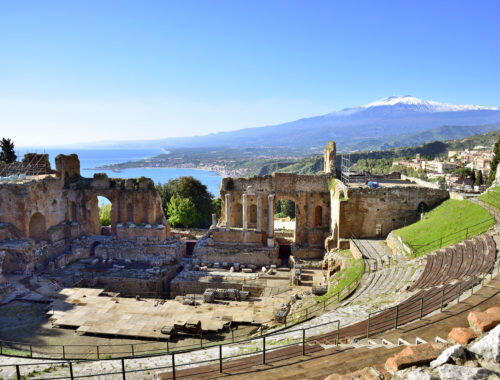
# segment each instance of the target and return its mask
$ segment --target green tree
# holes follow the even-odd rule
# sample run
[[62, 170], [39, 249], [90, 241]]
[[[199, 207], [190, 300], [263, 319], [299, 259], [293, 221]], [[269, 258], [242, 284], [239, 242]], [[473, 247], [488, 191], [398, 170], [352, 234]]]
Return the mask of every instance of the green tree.
[[488, 186], [492, 186], [491, 185], [495, 179], [498, 164], [500, 161], [500, 136], [499, 136], [494, 146], [493, 150], [494, 156], [492, 161], [490, 165], [490, 171], [488, 179]]
[[101, 225], [102, 226], [110, 226], [111, 224], [111, 204], [104, 204], [99, 207], [99, 221]]
[[212, 213], [215, 213], [216, 215], [216, 220], [219, 220], [221, 216], [222, 202], [222, 201], [221, 197], [217, 197], [212, 200]]
[[207, 191], [207, 187], [198, 180], [191, 176], [184, 176], [168, 181], [165, 185], [157, 184], [156, 189], [160, 195], [165, 214], [167, 215], [167, 220], [171, 213], [169, 207], [172, 197], [176, 196], [189, 199], [194, 204], [197, 217], [196, 226], [203, 228], [210, 226], [211, 222], [211, 215], [214, 210], [213, 199], [213, 195]]
[[181, 197], [176, 195], [177, 196], [173, 196], [168, 204], [169, 214], [168, 220], [171, 225], [175, 227], [183, 227], [187, 228], [192, 227], [196, 227], [198, 220], [198, 216], [195, 205], [190, 199]]
[[9, 164], [15, 162], [17, 158], [17, 156], [14, 149], [14, 144], [10, 139], [2, 138], [2, 140], [0, 140], [0, 146], [1, 150], [0, 155], [0, 161], [5, 162], [3, 163]]
[[473, 170], [469, 168], [464, 167], [460, 167], [460, 168], [455, 169], [454, 173], [458, 175], [460, 179], [464, 180], [467, 179], [471, 179], [474, 183], [475, 179], [475, 174]]
[[483, 178], [482, 173], [479, 169], [475, 177], [475, 181], [474, 184], [475, 186], [479, 186], [483, 184]]
[[290, 217], [292, 219], [296, 218], [295, 217], [295, 204], [293, 201], [286, 199], [275, 201], [274, 210], [275, 217], [280, 218]]

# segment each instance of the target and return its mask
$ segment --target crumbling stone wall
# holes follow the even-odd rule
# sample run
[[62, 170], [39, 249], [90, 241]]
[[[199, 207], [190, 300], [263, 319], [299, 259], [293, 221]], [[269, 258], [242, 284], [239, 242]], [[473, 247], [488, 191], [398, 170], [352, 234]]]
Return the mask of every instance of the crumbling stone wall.
[[413, 223], [419, 220], [419, 206], [423, 203], [429, 207], [436, 205], [449, 197], [449, 193], [445, 190], [410, 185], [406, 186], [391, 186], [375, 188], [363, 187], [346, 187], [338, 181], [332, 187], [331, 193], [332, 215], [332, 234], [335, 240], [346, 239], [354, 236], [358, 238], [385, 238], [391, 231]]
[[[41, 176], [27, 177], [24, 181], [0, 182], [0, 249], [6, 252], [5, 266], [11, 271], [32, 271], [38, 265], [46, 264], [51, 259], [70, 249], [72, 240], [87, 235], [101, 235], [102, 227], [99, 222], [98, 196], [104, 196], [112, 202], [111, 217], [111, 230], [119, 239], [136, 240], [164, 241], [170, 237], [169, 227], [163, 213], [160, 196], [156, 191], [151, 180], [147, 178], [131, 179], [109, 179], [106, 174], [97, 174], [92, 178], [83, 178], [80, 174], [80, 163], [77, 155], [60, 155], [56, 157], [56, 172], [52, 170], [45, 155], [38, 160], [48, 174]], [[28, 155], [25, 160], [32, 161], [35, 157]], [[16, 243], [6, 239], [18, 239]], [[62, 258], [57, 262], [66, 260]]]
[[[274, 203], [279, 200], [284, 199], [292, 200], [295, 204], [296, 210], [296, 226], [294, 240], [297, 245], [321, 245], [329, 230], [330, 208], [330, 197], [328, 187], [328, 182], [331, 178], [331, 174], [313, 175], [301, 175], [285, 173], [276, 173], [262, 177], [242, 178], [224, 178], [221, 185], [222, 213], [218, 226], [227, 229], [241, 228], [244, 232], [250, 230], [262, 234], [262, 241], [268, 240], [269, 245], [274, 245]], [[255, 213], [255, 222], [249, 222]], [[244, 233], [241, 239], [246, 239]]]

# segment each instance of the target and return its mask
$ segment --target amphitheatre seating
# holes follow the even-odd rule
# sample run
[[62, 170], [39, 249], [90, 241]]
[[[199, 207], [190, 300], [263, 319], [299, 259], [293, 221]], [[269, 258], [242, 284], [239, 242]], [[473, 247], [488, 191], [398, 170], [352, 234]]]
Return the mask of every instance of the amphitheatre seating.
[[371, 273], [366, 276], [360, 288], [345, 304], [362, 301], [376, 297], [377, 295], [395, 293], [401, 291], [410, 281], [416, 270], [416, 266], [408, 264], [406, 265], [397, 265], [377, 271]]
[[483, 234], [464, 241], [464, 242], [439, 250], [434, 253], [427, 255], [425, 268], [419, 279], [410, 287], [410, 291], [427, 288], [449, 283], [455, 280], [464, 280], [472, 276], [478, 276], [490, 271], [496, 258], [496, 246], [492, 237], [488, 234]]

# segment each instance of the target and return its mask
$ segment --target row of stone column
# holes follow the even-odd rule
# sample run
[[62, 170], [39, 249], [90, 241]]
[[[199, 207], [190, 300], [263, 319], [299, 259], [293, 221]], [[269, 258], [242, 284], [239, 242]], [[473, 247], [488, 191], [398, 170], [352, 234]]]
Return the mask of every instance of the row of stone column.
[[[268, 236], [273, 236], [274, 230], [274, 200], [275, 194], [268, 194]], [[248, 223], [247, 200], [248, 194], [244, 193], [242, 196], [242, 211], [243, 229], [244, 231], [248, 230]], [[225, 195], [225, 215], [226, 229], [229, 230], [230, 228], [231, 197], [231, 196], [229, 193]], [[256, 228], [257, 232], [261, 232], [262, 226], [261, 227], [262, 207], [262, 195], [258, 193], [257, 198], [257, 224]]]

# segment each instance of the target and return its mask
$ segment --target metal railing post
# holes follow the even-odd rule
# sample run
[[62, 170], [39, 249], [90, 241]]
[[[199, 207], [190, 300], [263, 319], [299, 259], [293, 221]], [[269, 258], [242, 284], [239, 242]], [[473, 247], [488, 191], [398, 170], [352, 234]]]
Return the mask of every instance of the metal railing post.
[[223, 371], [223, 367], [222, 346], [223, 345], [219, 344], [219, 372], [222, 373]]
[[19, 365], [16, 364], [15, 367], [16, 365], [16, 376], [17, 380], [21, 380], [20, 370]]
[[466, 228], [466, 232], [465, 239], [469, 238], [468, 237], [468, 235], [469, 227]]
[[305, 356], [305, 330], [303, 327], [302, 332], [302, 356]]
[[66, 359], [65, 351], [65, 347], [66, 346], [62, 345], [62, 355], [63, 359]]
[[232, 343], [234, 343], [234, 331], [232, 327], [231, 330]]
[[174, 380], [175, 380], [176, 376], [175, 371], [175, 352], [172, 352], [171, 356], [172, 364], [172, 376]]
[[122, 375], [122, 379], [125, 380], [126, 378], [126, 374], [125, 367], [124, 358], [121, 359]]
[[337, 320], [337, 345], [339, 344], [340, 336], [340, 320]]
[[263, 336], [263, 350], [262, 363], [265, 364], [266, 364], [266, 358], [265, 354], [266, 350], [266, 346], [265, 342], [266, 344], [265, 336]]
[[99, 346], [96, 346], [96, 349], [97, 359], [100, 359]]
[[134, 344], [131, 344], [131, 356], [134, 357], [135, 356], [134, 349]]
[[395, 328], [396, 330], [398, 325], [399, 309], [399, 305], [397, 305], [396, 308], [395, 326]]
[[423, 300], [424, 300], [422, 296], [420, 299], [420, 319], [422, 319], [423, 315]]
[[371, 313], [369, 313], [367, 323], [367, 339], [369, 338], [370, 324]]
[[72, 380], [74, 379], [73, 369], [72, 362], [70, 361], [67, 363], [69, 364], [70, 378]]
[[167, 346], [166, 344], [167, 352], [168, 353], [170, 351], [169, 346], [169, 342], [167, 339]]
[[444, 287], [441, 292], [441, 301], [440, 310], [442, 313], [443, 308], [444, 298]]
[[29, 345], [30, 351], [30, 356], [32, 359], [33, 356], [32, 345], [31, 344]]

